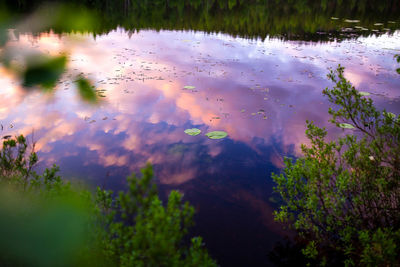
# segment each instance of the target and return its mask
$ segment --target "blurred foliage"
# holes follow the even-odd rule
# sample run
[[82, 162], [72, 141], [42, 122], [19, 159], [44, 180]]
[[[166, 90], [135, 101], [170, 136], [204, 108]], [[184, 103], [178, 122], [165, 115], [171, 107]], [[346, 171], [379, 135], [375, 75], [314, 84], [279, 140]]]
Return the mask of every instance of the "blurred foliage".
[[182, 201], [182, 195], [176, 191], [171, 192], [165, 206], [158, 197], [156, 186], [153, 182], [153, 172], [150, 164], [142, 171], [142, 177], [131, 175], [128, 179], [128, 192], [120, 192], [117, 197], [110, 191], [100, 189], [94, 194], [82, 187], [64, 181], [57, 175], [58, 169], [56, 165], [40, 174], [36, 173], [33, 168], [38, 161], [33, 145], [29, 146], [24, 136], [11, 137], [6, 136], [0, 154], [0, 214], [0, 265], [5, 266], [216, 266], [215, 262], [208, 256], [200, 237], [192, 238], [190, 244], [184, 240], [192, 223], [194, 208]]
[[373, 103], [372, 99], [357, 91], [344, 76], [344, 68], [339, 65], [337, 71], [332, 71], [328, 76], [335, 84], [333, 89], [325, 89], [323, 93], [328, 97], [330, 102], [337, 105], [338, 109], [330, 108], [329, 112], [332, 116], [331, 122], [339, 127], [344, 123], [351, 124], [355, 129], [343, 131], [356, 131], [332, 141], [327, 141], [327, 130], [316, 126], [311, 122], [307, 122], [306, 135], [310, 142], [310, 146], [302, 145], [303, 156], [294, 162], [289, 158], [284, 159], [286, 167], [281, 175], [272, 175], [277, 185], [274, 189], [281, 195], [283, 203], [275, 215], [276, 220], [287, 223], [295, 228], [308, 245], [302, 250], [304, 255], [321, 265], [336, 266], [340, 265], [351, 266], [399, 266], [400, 258], [400, 116], [386, 111], [378, 111]]
[[6, 44], [8, 40], [8, 35], [7, 30], [1, 27], [1, 24], [0, 26], [0, 48]]
[[89, 244], [89, 236], [87, 236], [87, 226], [91, 219], [91, 204], [88, 197], [83, 196], [89, 192], [74, 190], [69, 183], [65, 183], [56, 174], [59, 169], [55, 166], [46, 170], [40, 175], [33, 171], [33, 166], [39, 161], [34, 149], [34, 144], [30, 148], [22, 135], [15, 138], [7, 136], [0, 152], [0, 211], [1, 215], [0, 222], [0, 265], [5, 266], [71, 266], [85, 258], [80, 252]]
[[27, 58], [26, 68], [22, 74], [23, 86], [27, 87], [40, 86], [45, 89], [52, 89], [60, 78], [62, 74], [66, 71], [66, 66], [67, 60], [66, 56], [51, 57], [45, 56], [40, 56], [36, 56]]
[[[23, 19], [19, 16], [14, 16], [13, 12], [9, 12], [8, 3], [0, 2], [0, 62], [6, 69], [20, 78], [23, 89], [41, 89], [45, 91], [52, 91], [60, 80], [64, 73], [68, 71], [68, 58], [66, 54], [62, 54], [58, 56], [52, 56], [34, 49], [17, 50], [12, 46], [7, 46], [11, 34], [9, 29], [12, 28], [12, 35], [18, 39], [20, 30], [28, 29], [35, 33], [44, 31], [51, 25], [55, 30], [60, 29], [91, 30], [91, 25], [95, 25], [93, 14], [87, 9], [78, 9], [68, 5], [63, 5], [55, 3], [43, 6], [37, 9], [30, 19]], [[98, 103], [98, 97], [90, 81], [80, 75], [75, 75], [75, 81], [79, 94], [83, 100], [92, 103]], [[17, 1], [19, 7], [22, 8], [29, 5], [23, 3], [23, 1]], [[17, 26], [19, 30], [13, 29]]]
[[[67, 66], [68, 62], [68, 58], [66, 55], [56, 56], [51, 56], [35, 50], [31, 51], [28, 49], [22, 52], [11, 47], [6, 47], [1, 51], [0, 49], [0, 61], [7, 70], [19, 77], [23, 90], [41, 89], [43, 91], [53, 91], [63, 76], [68, 70]], [[98, 103], [99, 98], [95, 91], [91, 81], [81, 75], [75, 75], [75, 83], [78, 90], [78, 93], [82, 100], [91, 103]], [[71, 75], [73, 80], [74, 77]]]
[[78, 91], [82, 99], [88, 102], [92, 103], [96, 103], [98, 99], [97, 95], [95, 91], [94, 87], [89, 80], [81, 76], [76, 80]]

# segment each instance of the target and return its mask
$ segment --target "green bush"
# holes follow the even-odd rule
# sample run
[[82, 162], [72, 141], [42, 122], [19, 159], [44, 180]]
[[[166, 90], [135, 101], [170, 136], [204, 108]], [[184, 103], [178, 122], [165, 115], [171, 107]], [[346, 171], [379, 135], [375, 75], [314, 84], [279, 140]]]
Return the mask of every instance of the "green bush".
[[323, 92], [337, 108], [328, 110], [332, 117], [331, 121], [348, 134], [333, 141], [327, 141], [327, 131], [307, 121], [306, 135], [310, 142], [310, 146], [302, 145], [303, 156], [295, 161], [289, 158], [285, 159], [286, 167], [281, 175], [273, 174], [273, 179], [276, 183], [275, 191], [281, 195], [284, 204], [275, 213], [275, 219], [290, 224], [308, 244], [302, 253], [312, 259], [316, 260], [322, 265], [332, 265], [339, 259], [345, 266], [399, 266], [400, 260], [400, 117], [390, 112], [376, 110], [372, 100], [365, 93], [357, 91], [344, 76], [344, 68], [339, 66], [336, 71], [331, 71], [328, 77], [336, 84], [333, 89], [327, 89]]
[[7, 136], [0, 153], [0, 236], [0, 262], [2, 266], [172, 266], [216, 266], [215, 262], [209, 257], [200, 237], [192, 238], [190, 244], [184, 240], [189, 228], [193, 223], [194, 208], [182, 200], [182, 194], [172, 190], [165, 206], [158, 197], [157, 189], [153, 181], [153, 171], [150, 165], [143, 169], [141, 178], [133, 174], [128, 179], [128, 190], [113, 198], [113, 192], [99, 189], [94, 194], [83, 188], [64, 181], [57, 175], [58, 167], [54, 166], [39, 175], [32, 169], [38, 160], [33, 145], [30, 149], [24, 136], [14, 138]]

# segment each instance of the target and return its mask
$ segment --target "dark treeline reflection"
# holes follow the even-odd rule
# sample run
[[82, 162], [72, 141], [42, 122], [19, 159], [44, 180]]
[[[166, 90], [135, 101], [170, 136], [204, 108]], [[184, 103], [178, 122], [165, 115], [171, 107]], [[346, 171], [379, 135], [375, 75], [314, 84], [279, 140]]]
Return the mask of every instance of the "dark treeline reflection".
[[[44, 2], [64, 2], [70, 5], [79, 5], [78, 12], [69, 12], [69, 16], [88, 16], [88, 12], [84, 11], [82, 5], [89, 10], [94, 10], [92, 14], [95, 23], [79, 24], [54, 23], [49, 26], [56, 32], [75, 31], [88, 31], [98, 34], [106, 33], [118, 27], [133, 31], [142, 29], [171, 30], [192, 30], [208, 32], [221, 32], [248, 38], [259, 38], [263, 39], [269, 36], [293, 40], [302, 40], [325, 41], [377, 34], [393, 31], [399, 27], [400, 2], [396, 0], [386, 0], [382, 1], [370, 0], [341, 0], [337, 1], [319, 0], [67, 0], [55, 0], [51, 1], [35, 0], [0, 0], [3, 10], [23, 13], [32, 11], [43, 5]], [[62, 21], [70, 21], [65, 18], [68, 14], [62, 14]], [[49, 15], [55, 14], [49, 11]]]

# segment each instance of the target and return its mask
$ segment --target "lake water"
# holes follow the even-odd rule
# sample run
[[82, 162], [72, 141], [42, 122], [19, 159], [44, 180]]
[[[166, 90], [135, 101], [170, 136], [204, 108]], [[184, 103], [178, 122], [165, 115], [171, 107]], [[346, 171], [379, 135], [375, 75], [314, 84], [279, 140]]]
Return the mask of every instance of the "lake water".
[[[329, 41], [290, 40], [274, 37], [249, 39], [221, 33], [208, 33], [200, 31], [152, 30], [128, 31], [121, 27], [107, 33], [94, 36], [89, 33], [57, 33], [52, 32], [12, 34], [7, 46], [20, 51], [33, 50], [56, 56], [62, 53], [69, 55], [68, 69], [52, 93], [24, 90], [16, 76], [0, 66], [0, 135], [24, 134], [34, 139], [41, 160], [40, 167], [58, 164], [64, 177], [115, 190], [124, 190], [126, 176], [150, 162], [154, 165], [157, 184], [164, 200], [170, 189], [178, 189], [196, 209], [196, 224], [192, 233], [203, 236], [210, 253], [222, 266], [257, 266], [269, 263], [267, 255], [276, 243], [289, 233], [273, 221], [272, 211], [276, 206], [271, 173], [281, 171], [284, 156], [300, 156], [300, 144], [307, 142], [304, 133], [307, 118], [333, 131], [331, 136], [342, 134], [342, 130], [335, 129], [330, 125], [328, 112], [329, 104], [322, 94], [323, 89], [333, 85], [325, 78], [329, 70], [341, 64], [346, 68], [345, 75], [359, 90], [368, 92], [378, 106], [396, 114], [400, 114], [400, 76], [395, 71], [397, 65], [393, 57], [400, 52], [400, 31]], [[72, 78], [79, 74], [90, 79], [101, 97], [99, 105], [91, 105], [79, 100]], [[217, 130], [227, 131], [229, 137], [219, 140], [210, 140], [203, 134]], [[183, 130], [194, 127], [198, 128], [203, 132], [197, 136], [186, 135]]]

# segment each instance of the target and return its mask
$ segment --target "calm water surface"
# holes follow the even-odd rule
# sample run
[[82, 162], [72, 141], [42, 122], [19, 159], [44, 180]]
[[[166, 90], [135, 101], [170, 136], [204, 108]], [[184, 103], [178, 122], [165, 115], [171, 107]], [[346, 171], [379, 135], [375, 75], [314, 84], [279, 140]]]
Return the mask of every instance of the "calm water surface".
[[[346, 67], [346, 77], [360, 90], [369, 92], [380, 108], [400, 114], [400, 77], [395, 71], [394, 54], [400, 53], [400, 32], [337, 42], [322, 43], [294, 41], [283, 41], [278, 39], [248, 40], [227, 35], [195, 32], [145, 30], [135, 33], [117, 29], [105, 35], [94, 37], [88, 34], [62, 34], [44, 33], [37, 36], [22, 34], [9, 41], [8, 46], [22, 51], [28, 48], [54, 55], [65, 53], [69, 56], [69, 70], [51, 94], [36, 92], [27, 93], [16, 78], [0, 66], [0, 122], [3, 126], [0, 135], [26, 134], [34, 138], [41, 162], [41, 167], [56, 163], [60, 165], [62, 176], [115, 190], [124, 189], [126, 176], [150, 162], [154, 165], [156, 177], [164, 198], [171, 189], [179, 189], [197, 209], [196, 226], [192, 232], [203, 236], [211, 254], [217, 258], [220, 264], [227, 266], [254, 266], [268, 263], [267, 253], [287, 232], [273, 222], [272, 211], [276, 205], [272, 191], [271, 172], [278, 172], [283, 166], [283, 156], [299, 156], [300, 144], [308, 142], [304, 135], [306, 119], [315, 121], [318, 125], [330, 128], [327, 101], [322, 95], [322, 89], [333, 85], [327, 81], [326, 74], [340, 63]], [[92, 80], [102, 97], [100, 105], [92, 106], [82, 102], [77, 95], [72, 78], [80, 73]], [[221, 140], [210, 140], [203, 134], [214, 129], [228, 132], [228, 137]], [[183, 130], [193, 127], [201, 128], [202, 134], [195, 136], [187, 136]], [[194, 90], [184, 89], [186, 85], [195, 86]], [[341, 134], [342, 130], [334, 130], [333, 134]]]

